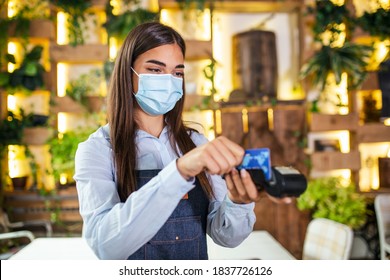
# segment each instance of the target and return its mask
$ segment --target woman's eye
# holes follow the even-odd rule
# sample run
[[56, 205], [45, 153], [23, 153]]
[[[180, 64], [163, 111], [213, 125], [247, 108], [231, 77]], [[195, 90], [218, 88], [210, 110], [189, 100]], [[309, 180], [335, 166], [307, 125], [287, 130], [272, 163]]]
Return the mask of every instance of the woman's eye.
[[174, 71], [173, 76], [183, 78], [184, 77], [184, 73], [182, 72], [175, 72]]
[[154, 68], [148, 68], [147, 70], [152, 73], [161, 73], [160, 69]]

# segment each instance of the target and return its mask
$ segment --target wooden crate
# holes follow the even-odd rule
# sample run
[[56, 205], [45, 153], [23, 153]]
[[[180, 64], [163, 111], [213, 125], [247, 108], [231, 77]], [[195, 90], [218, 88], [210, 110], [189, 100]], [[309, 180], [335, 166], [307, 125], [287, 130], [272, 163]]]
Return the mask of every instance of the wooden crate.
[[388, 142], [390, 138], [390, 126], [385, 126], [384, 124], [380, 123], [369, 123], [371, 124], [367, 124], [360, 126], [359, 127], [357, 133], [358, 142], [361, 143], [365, 143], [384, 142]]
[[361, 164], [360, 159], [360, 155], [359, 151], [353, 151], [349, 153], [333, 152], [318, 152], [311, 154], [311, 158], [313, 170], [320, 171], [327, 171], [341, 169], [350, 169], [356, 171], [360, 170]]
[[358, 122], [359, 118], [358, 114], [341, 115], [333, 114], [329, 114], [311, 113], [310, 118], [310, 131], [313, 132], [331, 131], [344, 130], [356, 131], [358, 128]]
[[[53, 21], [46, 19], [35, 19], [30, 21], [30, 23], [28, 35], [30, 37], [46, 39], [53, 40], [55, 39], [55, 26], [53, 22]], [[20, 36], [15, 36], [16, 30], [16, 23], [12, 23], [9, 27], [8, 29], [8, 33], [9, 37], [14, 38]]]

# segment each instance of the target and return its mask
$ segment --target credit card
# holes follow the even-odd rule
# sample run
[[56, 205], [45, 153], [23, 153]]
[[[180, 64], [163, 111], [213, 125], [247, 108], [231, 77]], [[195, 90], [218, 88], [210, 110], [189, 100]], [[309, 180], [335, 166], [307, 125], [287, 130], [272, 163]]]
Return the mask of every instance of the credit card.
[[237, 168], [238, 170], [242, 169], [251, 170], [257, 170], [261, 169], [264, 173], [266, 180], [270, 180], [272, 175], [271, 172], [271, 168], [270, 149], [268, 148], [259, 148], [257, 149], [249, 149], [245, 150], [245, 155], [242, 162]]

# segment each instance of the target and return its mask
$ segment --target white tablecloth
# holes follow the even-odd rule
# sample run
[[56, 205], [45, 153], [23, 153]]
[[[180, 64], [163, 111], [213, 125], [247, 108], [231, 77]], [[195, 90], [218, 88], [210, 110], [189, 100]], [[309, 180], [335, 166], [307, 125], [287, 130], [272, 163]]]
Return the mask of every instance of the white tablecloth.
[[63, 238], [36, 238], [29, 244], [17, 253], [10, 258], [10, 260], [96, 260], [98, 259], [92, 250], [83, 238], [75, 237], [65, 237]]
[[209, 259], [222, 260], [254, 259], [271, 260], [291, 260], [295, 259], [281, 244], [266, 231], [255, 231], [250, 234], [248, 238], [241, 243], [238, 247], [234, 248], [228, 248], [217, 245], [208, 237], [208, 249]]
[[[242, 244], [235, 248], [226, 248], [216, 245], [208, 236], [208, 250], [209, 258], [218, 260], [229, 259], [252, 259], [275, 260], [279, 259], [286, 260], [295, 258], [289, 252], [266, 231], [253, 231], [250, 235]], [[67, 238], [38, 238], [10, 258], [12, 260], [96, 260], [97, 258], [84, 239], [77, 237], [71, 237]]]

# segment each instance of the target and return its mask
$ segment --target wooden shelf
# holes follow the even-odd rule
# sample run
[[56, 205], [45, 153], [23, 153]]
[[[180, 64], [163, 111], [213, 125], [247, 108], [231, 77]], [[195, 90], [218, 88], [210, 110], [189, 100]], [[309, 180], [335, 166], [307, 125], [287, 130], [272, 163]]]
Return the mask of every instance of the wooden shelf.
[[75, 101], [68, 96], [61, 97], [55, 96], [53, 97], [52, 98], [53, 104], [50, 109], [52, 113], [66, 112], [69, 113], [77, 113], [86, 112], [86, 108], [79, 103]]
[[359, 151], [353, 151], [349, 153], [333, 152], [316, 152], [311, 155], [311, 158], [313, 170], [320, 171], [328, 171], [340, 169], [349, 169], [354, 171], [358, 171], [361, 167], [360, 160], [360, 155]]
[[68, 45], [59, 45], [55, 44], [50, 46], [51, 61], [56, 62], [81, 63], [88, 63], [101, 62], [106, 61], [109, 57], [109, 49], [107, 45], [95, 44], [83, 45], [79, 45], [75, 47]]
[[371, 124], [367, 124], [360, 126], [359, 127], [357, 133], [357, 138], [359, 143], [366, 143], [385, 142], [389, 142], [390, 140], [390, 126], [385, 126], [384, 124], [380, 123], [369, 123]]
[[371, 90], [375, 90], [379, 89], [378, 73], [376, 71], [374, 72], [369, 72], [360, 89], [358, 90], [363, 90], [367, 91]]
[[[46, 39], [51, 40], [55, 40], [55, 27], [54, 23], [50, 20], [46, 19], [34, 19], [36, 20], [31, 20], [29, 29], [29, 33], [28, 35], [29, 37]], [[14, 23], [9, 26], [8, 31], [8, 36], [11, 38], [15, 38], [15, 32], [16, 24]]]
[[35, 192], [25, 191], [4, 192], [4, 205], [6, 209], [11, 209], [9, 214], [11, 221], [26, 221], [40, 219], [51, 220], [51, 215], [53, 211], [59, 210], [59, 219], [63, 222], [81, 222], [82, 220], [79, 211], [79, 206], [77, 192], [74, 186], [65, 190], [61, 190], [55, 195], [42, 196]]
[[[213, 9], [219, 12], [249, 13], [276, 12], [274, 11], [283, 12], [290, 12], [296, 9], [301, 8], [304, 2], [303, 0], [288, 0], [284, 1], [276, 0], [223, 0], [219, 1], [214, 1], [213, 4], [214, 4]], [[158, 0], [160, 9], [179, 9], [179, 6], [176, 0]], [[209, 7], [210, 5], [206, 3], [206, 7]]]
[[359, 118], [358, 114], [354, 114], [344, 115], [311, 113], [310, 118], [311, 118], [310, 123], [310, 132], [321, 132], [328, 131], [345, 130], [356, 131], [358, 128], [358, 122]]
[[52, 135], [52, 131], [50, 128], [46, 127], [33, 127], [29, 128], [24, 128], [23, 133], [23, 137], [22, 142], [27, 145], [42, 145], [46, 144], [49, 139], [50, 139]]

